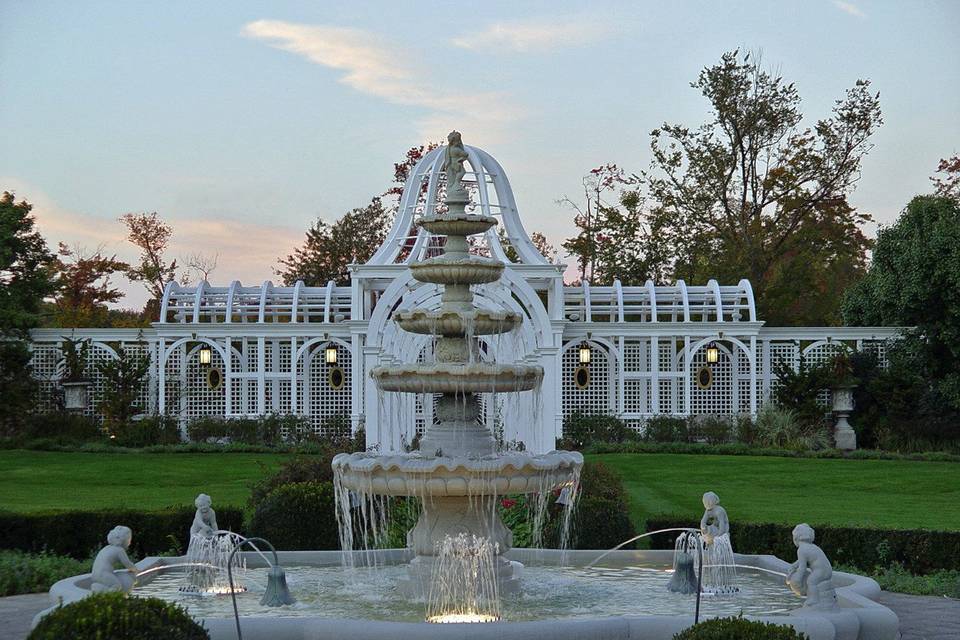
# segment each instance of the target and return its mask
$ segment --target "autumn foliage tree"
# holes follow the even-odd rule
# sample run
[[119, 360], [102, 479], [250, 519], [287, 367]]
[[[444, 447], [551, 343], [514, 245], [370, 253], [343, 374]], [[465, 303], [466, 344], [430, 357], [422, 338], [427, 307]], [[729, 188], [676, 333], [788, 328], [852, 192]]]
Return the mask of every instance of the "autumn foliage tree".
[[168, 263], [165, 255], [173, 232], [172, 226], [161, 220], [156, 212], [148, 213], [126, 213], [118, 219], [127, 227], [129, 241], [140, 249], [139, 263], [130, 266], [127, 271], [127, 276], [133, 281], [142, 282], [151, 297], [144, 310], [144, 314], [154, 319], [159, 312], [159, 306], [166, 284], [176, 279], [177, 263], [175, 259]]
[[380, 198], [374, 198], [366, 207], [354, 209], [330, 225], [320, 218], [307, 232], [304, 244], [286, 257], [280, 259], [280, 267], [277, 271], [287, 286], [301, 280], [308, 286], [325, 286], [330, 279], [341, 285], [348, 285], [350, 277], [348, 265], [368, 260], [384, 240], [391, 217], [384, 207]]
[[71, 248], [60, 242], [58, 253], [53, 265], [59, 288], [54, 300], [54, 313], [53, 324], [62, 327], [89, 327], [109, 325], [107, 304], [118, 302], [124, 294], [112, 284], [110, 277], [116, 273], [126, 273], [131, 266], [116, 259], [115, 255], [106, 257], [100, 248], [93, 254], [80, 247]]

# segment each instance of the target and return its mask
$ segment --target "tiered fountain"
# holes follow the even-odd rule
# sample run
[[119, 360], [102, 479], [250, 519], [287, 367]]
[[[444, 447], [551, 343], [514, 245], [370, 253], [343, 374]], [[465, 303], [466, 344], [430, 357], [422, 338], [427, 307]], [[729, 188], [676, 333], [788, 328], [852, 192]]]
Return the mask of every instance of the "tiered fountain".
[[418, 453], [401, 455], [340, 454], [332, 461], [338, 487], [338, 515], [350, 546], [350, 503], [346, 491], [354, 491], [363, 500], [373, 496], [409, 496], [421, 498], [422, 512], [407, 541], [416, 555], [409, 568], [408, 592], [421, 595], [429, 593], [437, 552], [446, 538], [466, 534], [490, 541], [495, 551], [495, 571], [501, 592], [517, 588], [516, 564], [501, 556], [511, 548], [511, 534], [497, 513], [497, 496], [539, 493], [542, 497], [560, 486], [574, 491], [583, 459], [581, 453], [556, 451], [538, 456], [520, 452], [498, 453], [495, 437], [479, 420], [479, 393], [528, 391], [538, 387], [544, 374], [540, 366], [484, 363], [474, 356], [474, 336], [498, 335], [513, 330], [523, 321], [519, 313], [479, 310], [474, 304], [470, 286], [497, 282], [505, 266], [498, 260], [470, 254], [467, 237], [486, 232], [498, 223], [493, 217], [466, 213], [469, 195], [463, 184], [465, 152], [458, 132], [452, 132], [445, 153], [447, 212], [427, 212], [418, 223], [431, 234], [446, 236], [441, 255], [410, 265], [414, 279], [443, 286], [441, 309], [434, 311], [419, 309], [398, 312], [394, 319], [404, 331], [434, 336], [436, 363], [374, 368], [370, 373], [381, 391], [392, 392], [440, 394], [436, 410], [437, 424], [427, 425]]

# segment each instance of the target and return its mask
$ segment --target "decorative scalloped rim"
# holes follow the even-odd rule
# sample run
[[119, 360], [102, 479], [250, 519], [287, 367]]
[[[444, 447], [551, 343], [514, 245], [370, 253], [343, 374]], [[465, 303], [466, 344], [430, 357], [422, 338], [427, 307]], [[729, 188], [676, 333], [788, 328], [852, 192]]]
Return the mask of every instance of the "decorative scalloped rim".
[[394, 314], [393, 319], [403, 330], [416, 334], [455, 336], [465, 335], [466, 320], [471, 317], [474, 325], [474, 335], [492, 335], [509, 332], [523, 321], [522, 315], [514, 312], [479, 310], [468, 312], [448, 310], [428, 310], [417, 309], [400, 311]]

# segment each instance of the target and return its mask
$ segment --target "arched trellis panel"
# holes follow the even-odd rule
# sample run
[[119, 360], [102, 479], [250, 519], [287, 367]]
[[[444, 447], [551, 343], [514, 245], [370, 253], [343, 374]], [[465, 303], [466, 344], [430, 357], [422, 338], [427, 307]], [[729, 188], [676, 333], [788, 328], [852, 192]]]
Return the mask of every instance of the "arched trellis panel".
[[[565, 419], [574, 413], [612, 415], [620, 413], [618, 409], [617, 381], [619, 376], [621, 356], [616, 345], [598, 336], [585, 339], [568, 341], [561, 349], [559, 354], [562, 391], [562, 414]], [[589, 363], [581, 363], [580, 347], [589, 347], [590, 352]]]

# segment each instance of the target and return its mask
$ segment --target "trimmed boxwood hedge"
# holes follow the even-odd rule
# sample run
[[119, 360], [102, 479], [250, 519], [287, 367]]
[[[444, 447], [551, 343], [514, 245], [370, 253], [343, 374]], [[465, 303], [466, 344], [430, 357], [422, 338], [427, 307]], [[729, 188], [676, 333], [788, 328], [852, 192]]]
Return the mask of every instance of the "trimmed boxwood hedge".
[[194, 620], [184, 608], [157, 598], [132, 597], [119, 593], [102, 593], [62, 606], [43, 617], [29, 635], [28, 640], [149, 640], [209, 640], [209, 635], [202, 625]]
[[[866, 570], [898, 563], [911, 573], [924, 574], [943, 569], [960, 569], [960, 531], [896, 530], [811, 524], [816, 533], [816, 543], [823, 549], [834, 565], [842, 564], [854, 566]], [[790, 562], [797, 556], [792, 539], [793, 524], [731, 522], [731, 541], [735, 552], [749, 554], [771, 554]], [[665, 528], [695, 526], [690, 517], [672, 516], [659, 516], [646, 521], [646, 531], [652, 531]], [[673, 549], [676, 532], [667, 532], [650, 536], [650, 544], [652, 549]]]
[[692, 626], [674, 636], [673, 640], [807, 640], [808, 636], [799, 632], [788, 626], [749, 620], [742, 618], [729, 617], [712, 619]]
[[296, 482], [281, 485], [271, 491], [256, 506], [250, 522], [250, 535], [262, 537], [273, 543], [276, 548], [286, 550], [335, 550], [340, 548], [338, 528], [335, 513], [333, 484], [329, 482]]
[[[189, 542], [189, 530], [196, 511], [191, 506], [154, 511], [118, 510], [72, 511], [28, 514], [0, 511], [0, 547], [30, 552], [47, 552], [86, 560], [106, 543], [106, 535], [115, 525], [129, 526], [134, 531], [129, 555], [138, 558], [174, 550], [185, 551]], [[230, 507], [218, 507], [216, 511], [218, 524], [223, 529], [241, 531], [243, 524], [243, 513], [241, 509]]]

